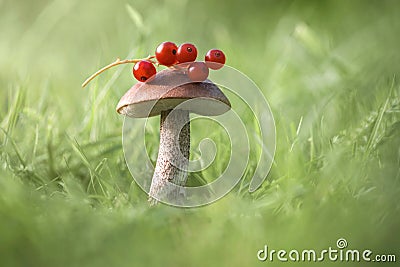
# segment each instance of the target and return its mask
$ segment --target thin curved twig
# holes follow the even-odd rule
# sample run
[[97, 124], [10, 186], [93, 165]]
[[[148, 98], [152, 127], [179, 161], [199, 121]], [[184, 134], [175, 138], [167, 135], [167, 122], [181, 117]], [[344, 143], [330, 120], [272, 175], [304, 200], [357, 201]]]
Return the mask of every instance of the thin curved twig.
[[120, 58], [117, 58], [116, 61], [102, 68], [93, 74], [89, 77], [83, 82], [82, 87], [84, 87], [97, 76], [103, 72], [113, 67], [118, 65], [132, 63], [136, 63], [140, 61], [145, 60], [149, 61], [153, 63], [157, 63], [151, 60], [152, 59], [156, 57], [154, 56], [148, 56], [147, 58], [139, 59], [130, 59], [120, 60]]

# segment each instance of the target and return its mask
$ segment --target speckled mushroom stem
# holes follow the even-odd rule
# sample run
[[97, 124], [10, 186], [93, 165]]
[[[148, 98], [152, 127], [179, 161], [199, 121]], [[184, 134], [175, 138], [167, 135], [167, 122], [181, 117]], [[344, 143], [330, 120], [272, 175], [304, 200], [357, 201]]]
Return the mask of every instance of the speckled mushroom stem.
[[184, 191], [174, 190], [167, 186], [167, 181], [168, 181], [181, 186], [185, 185], [187, 180], [187, 171], [189, 159], [190, 147], [190, 130], [189, 111], [176, 109], [172, 110], [162, 111], [160, 121], [160, 143], [157, 161], [150, 189], [150, 195], [149, 200], [152, 205], [156, 204], [158, 202], [150, 196], [155, 196], [159, 199], [165, 196], [176, 199], [180, 194], [184, 195]]

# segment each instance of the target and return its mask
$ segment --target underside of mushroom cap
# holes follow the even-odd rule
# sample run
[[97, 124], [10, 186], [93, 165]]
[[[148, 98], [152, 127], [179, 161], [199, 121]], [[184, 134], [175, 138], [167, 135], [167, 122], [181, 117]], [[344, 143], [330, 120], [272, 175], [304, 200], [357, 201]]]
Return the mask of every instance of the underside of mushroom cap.
[[158, 73], [150, 80], [144, 83], [140, 82], [136, 84], [122, 97], [117, 106], [117, 112], [130, 117], [141, 118], [149, 117], [159, 115], [162, 111], [176, 108], [190, 111], [201, 115], [210, 116], [223, 114], [229, 110], [231, 106], [230, 102], [220, 89], [215, 84], [209, 80], [201, 82], [195, 82], [191, 81], [183, 70], [175, 69], [167, 69]]

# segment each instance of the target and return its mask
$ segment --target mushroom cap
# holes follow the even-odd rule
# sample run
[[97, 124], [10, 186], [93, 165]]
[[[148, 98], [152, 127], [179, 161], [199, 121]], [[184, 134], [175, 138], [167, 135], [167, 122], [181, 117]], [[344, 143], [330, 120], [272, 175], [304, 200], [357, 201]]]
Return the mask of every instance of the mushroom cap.
[[230, 102], [220, 89], [212, 82], [208, 79], [202, 82], [194, 82], [190, 80], [187, 74], [183, 70], [177, 69], [167, 69], [158, 73], [149, 80], [145, 82], [139, 82], [126, 92], [119, 102], [116, 109], [118, 113], [131, 117], [138, 118], [143, 118], [158, 115], [163, 111], [176, 108], [190, 111], [202, 115], [210, 116], [223, 114], [229, 110], [231, 106]]

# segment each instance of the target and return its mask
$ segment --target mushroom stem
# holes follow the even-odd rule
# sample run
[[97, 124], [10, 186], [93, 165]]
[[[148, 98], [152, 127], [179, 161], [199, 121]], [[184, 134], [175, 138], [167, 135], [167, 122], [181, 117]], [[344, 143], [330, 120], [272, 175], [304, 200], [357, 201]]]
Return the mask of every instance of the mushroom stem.
[[162, 111], [160, 121], [160, 142], [158, 156], [154, 174], [152, 180], [149, 195], [150, 195], [149, 200], [152, 205], [156, 204], [157, 200], [154, 198], [160, 199], [165, 196], [176, 199], [180, 194], [184, 194], [184, 191], [175, 189], [173, 190], [167, 186], [169, 182], [182, 186], [186, 185], [187, 177], [187, 170], [189, 161], [190, 145], [190, 130], [189, 111], [185, 110], [174, 110]]

